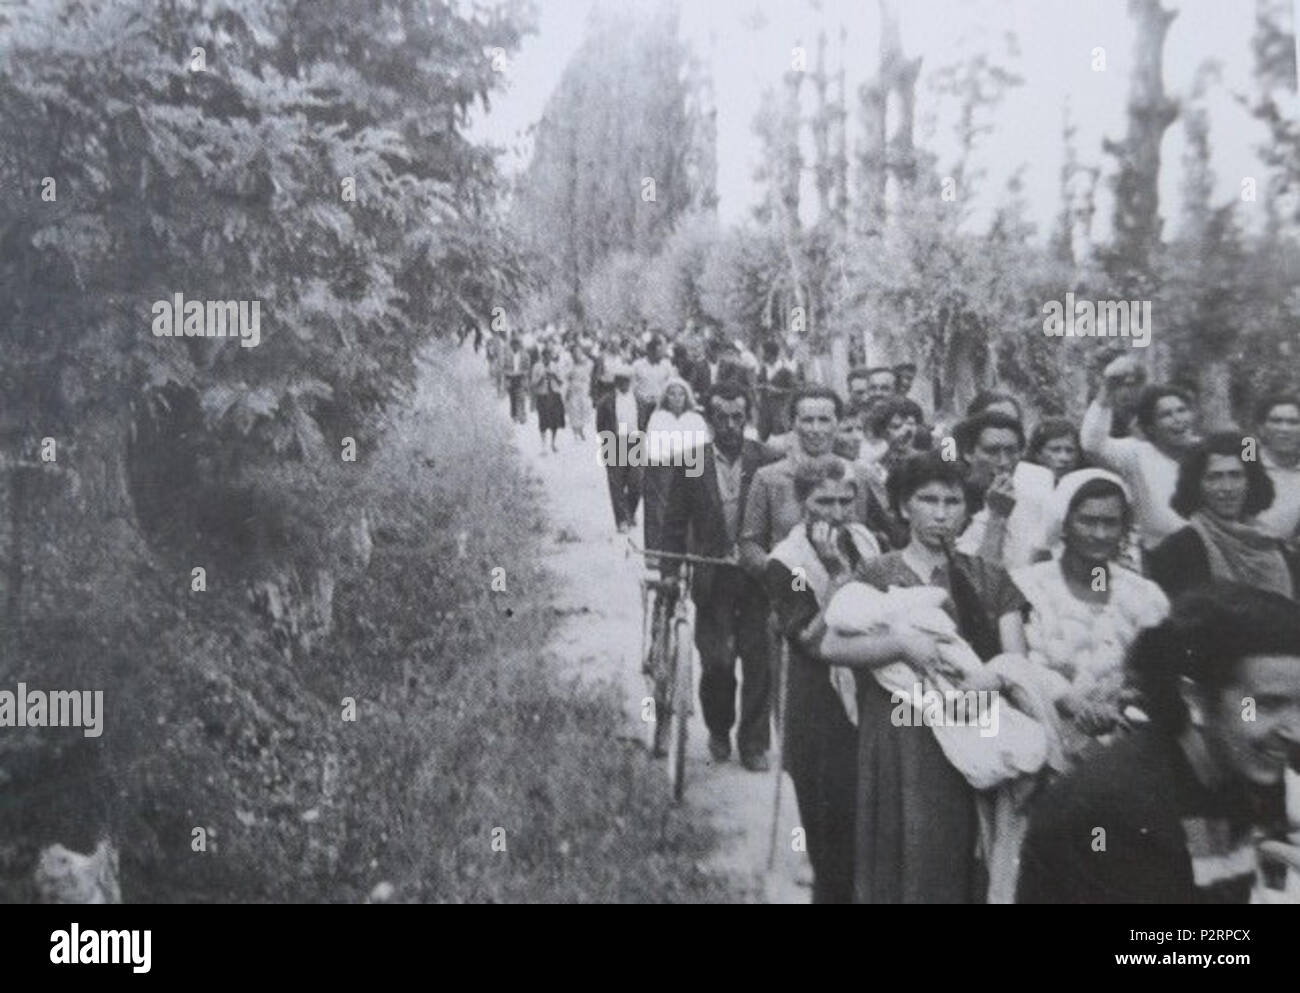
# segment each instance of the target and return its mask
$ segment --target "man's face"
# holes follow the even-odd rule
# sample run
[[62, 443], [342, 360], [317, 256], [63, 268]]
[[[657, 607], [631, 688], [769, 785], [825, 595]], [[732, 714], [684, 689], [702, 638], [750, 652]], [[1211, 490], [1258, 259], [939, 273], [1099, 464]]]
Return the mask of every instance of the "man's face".
[[897, 385], [897, 392], [901, 395], [906, 395], [910, 390], [915, 378], [916, 370], [910, 367], [904, 366], [895, 369], [895, 374]]
[[743, 443], [743, 433], [747, 418], [746, 413], [746, 404], [744, 398], [726, 399], [714, 397], [710, 402], [710, 420], [715, 444], [725, 450], [734, 450]]
[[621, 393], [626, 393], [629, 391], [631, 383], [630, 378], [622, 376], [617, 376], [614, 381], [616, 389]]
[[1269, 411], [1260, 427], [1261, 441], [1269, 450], [1286, 456], [1294, 456], [1300, 449], [1300, 408], [1290, 402], [1274, 405]]
[[829, 453], [835, 440], [838, 425], [833, 401], [828, 398], [811, 398], [799, 401], [795, 410], [793, 429], [804, 455], [813, 456]]
[[935, 480], [922, 486], [900, 506], [901, 515], [909, 524], [912, 537], [927, 548], [938, 549], [947, 541], [954, 540], [964, 526], [966, 515], [966, 503], [960, 487]]
[[839, 525], [853, 521], [856, 507], [856, 488], [851, 480], [825, 480], [809, 495], [804, 504], [806, 522], [814, 523], [821, 521], [834, 525]]
[[659, 342], [655, 341], [649, 344], [646, 351], [647, 357], [652, 364], [658, 362], [661, 356]]
[[866, 398], [871, 399], [887, 398], [895, 395], [897, 388], [897, 382], [894, 372], [887, 370], [883, 370], [870, 375], [867, 379]]
[[1248, 491], [1248, 486], [1245, 466], [1236, 456], [1211, 454], [1208, 458], [1201, 482], [1202, 499], [1206, 507], [1217, 516], [1230, 520], [1237, 520], [1241, 517]]
[[[1281, 780], [1289, 749], [1300, 745], [1300, 656], [1245, 656], [1237, 664], [1233, 681], [1205, 701], [1202, 731], [1207, 745], [1220, 768], [1240, 780], [1262, 787], [1276, 786]], [[1253, 721], [1242, 718], [1248, 707], [1246, 701], [1253, 701]]]
[[1071, 471], [1077, 467], [1079, 458], [1078, 445], [1071, 435], [1063, 435], [1049, 440], [1041, 447], [1040, 456], [1045, 466], [1050, 469], [1058, 476]]
[[859, 377], [849, 381], [850, 401], [853, 406], [861, 406], [865, 405], [869, 397], [869, 380], [865, 377]]
[[901, 452], [911, 448], [917, 431], [917, 423], [914, 417], [903, 414], [896, 414], [891, 417], [886, 429], [886, 438], [892, 451]]
[[1009, 428], [989, 427], [981, 431], [968, 458], [974, 478], [982, 483], [986, 480], [990, 483], [995, 476], [1013, 472], [1019, 460], [1021, 451], [1021, 443], [1015, 431]]
[[1157, 402], [1153, 419], [1153, 433], [1157, 441], [1168, 447], [1181, 448], [1190, 445], [1194, 437], [1193, 427], [1194, 415], [1186, 403], [1179, 397], [1170, 395], [1160, 398]]
[[1104, 563], [1118, 558], [1124, 527], [1124, 510], [1122, 498], [1117, 495], [1083, 499], [1068, 516], [1065, 523], [1064, 538], [1067, 550], [1087, 562]]

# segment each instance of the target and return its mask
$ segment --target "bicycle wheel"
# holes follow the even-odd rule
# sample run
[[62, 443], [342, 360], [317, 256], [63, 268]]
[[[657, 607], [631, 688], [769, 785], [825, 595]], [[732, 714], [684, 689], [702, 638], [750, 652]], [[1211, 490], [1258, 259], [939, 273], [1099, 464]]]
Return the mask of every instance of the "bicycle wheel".
[[651, 685], [654, 707], [651, 735], [652, 754], [656, 757], [663, 757], [668, 752], [669, 733], [668, 722], [672, 707], [672, 680], [673, 664], [671, 638], [671, 617], [660, 597], [656, 602], [651, 641], [650, 669], [648, 679]]
[[690, 622], [679, 619], [674, 626], [674, 665], [669, 737], [670, 758], [669, 773], [674, 801], [680, 803], [684, 795], [686, 775], [686, 748], [690, 715], [692, 711], [693, 691], [693, 657], [694, 647]]

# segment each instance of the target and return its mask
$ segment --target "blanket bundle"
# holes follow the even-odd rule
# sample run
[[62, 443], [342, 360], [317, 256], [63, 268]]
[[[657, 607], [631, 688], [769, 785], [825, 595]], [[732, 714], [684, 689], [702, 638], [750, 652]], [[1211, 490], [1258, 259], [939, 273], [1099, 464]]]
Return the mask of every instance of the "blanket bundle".
[[[967, 711], [965, 721], [926, 720], [948, 760], [976, 790], [986, 790], [1041, 770], [1046, 766], [1063, 767], [1055, 711], [1035, 667], [1023, 656], [1006, 653], [991, 659], [986, 666], [998, 674], [1008, 693], [993, 693], [998, 715], [993, 727], [978, 725]], [[825, 612], [826, 627], [840, 636], [896, 634], [906, 628], [946, 639], [937, 648], [945, 663], [971, 677], [986, 668], [974, 650], [959, 637], [956, 624], [942, 606], [949, 593], [939, 587], [892, 587], [884, 593], [865, 583], [849, 583], [835, 594]], [[897, 702], [913, 701], [917, 685], [947, 701], [967, 693], [940, 674], [919, 674], [903, 661], [873, 669], [872, 676]], [[851, 720], [857, 724], [856, 694], [851, 671], [836, 665], [831, 670], [832, 682], [844, 703]]]

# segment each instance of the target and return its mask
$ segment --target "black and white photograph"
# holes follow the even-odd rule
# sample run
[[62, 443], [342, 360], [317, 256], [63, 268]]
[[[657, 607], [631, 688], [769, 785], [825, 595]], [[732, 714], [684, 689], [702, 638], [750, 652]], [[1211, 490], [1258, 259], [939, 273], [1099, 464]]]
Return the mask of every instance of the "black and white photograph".
[[[102, 930], [133, 905], [1148, 904], [1141, 918], [1109, 910], [1110, 933], [1090, 946], [1111, 975], [1143, 963], [1240, 972], [1263, 959], [1244, 910], [1201, 920], [1189, 905], [1300, 904], [1300, 0], [0, 0], [0, 903], [64, 906], [25, 958], [147, 974], [162, 933]], [[923, 922], [912, 922], [898, 951], [924, 952]], [[951, 928], [1002, 927], [965, 913]]]

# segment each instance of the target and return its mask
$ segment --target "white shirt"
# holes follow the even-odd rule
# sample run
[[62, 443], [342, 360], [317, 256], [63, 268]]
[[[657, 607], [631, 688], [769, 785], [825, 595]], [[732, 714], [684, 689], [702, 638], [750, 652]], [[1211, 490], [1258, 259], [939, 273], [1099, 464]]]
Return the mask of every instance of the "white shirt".
[[663, 357], [656, 363], [651, 363], [645, 356], [633, 363], [632, 391], [635, 396], [649, 402], [657, 402], [661, 397], [670, 379], [676, 375], [676, 371], [668, 358]]
[[1085, 413], [1080, 430], [1082, 448], [1102, 466], [1116, 473], [1125, 481], [1133, 498], [1134, 514], [1142, 547], [1149, 550], [1169, 535], [1185, 526], [1186, 521], [1169, 506], [1177, 484], [1179, 463], [1144, 438], [1110, 438], [1111, 409], [1094, 401]]
[[1169, 614], [1169, 603], [1163, 591], [1153, 582], [1113, 562], [1109, 570], [1110, 596], [1104, 604], [1081, 600], [1070, 591], [1058, 559], [1017, 569], [1009, 575], [1031, 605], [1032, 611], [1024, 630], [1030, 659], [1047, 667], [1052, 685], [1050, 693], [1053, 700], [1071, 689], [1083, 690], [1123, 667], [1125, 654], [1141, 630], [1158, 624]]
[[[1015, 504], [1007, 519], [1001, 565], [1008, 570], [1031, 564], [1035, 551], [1047, 546], [1046, 528], [1047, 507], [1054, 488], [1054, 476], [1050, 469], [1021, 460], [1012, 475]], [[974, 515], [955, 545], [958, 550], [970, 555], [977, 555], [984, 538], [991, 512], [986, 507]]]
[[630, 391], [626, 392], [615, 391], [614, 411], [619, 433], [635, 433], [638, 429], [638, 410], [635, 397]]
[[1300, 524], [1300, 463], [1292, 467], [1285, 467], [1278, 464], [1266, 449], [1260, 446], [1260, 460], [1274, 486], [1275, 494], [1272, 505], [1257, 515], [1257, 522], [1266, 533], [1283, 540], [1289, 540], [1295, 535]]

